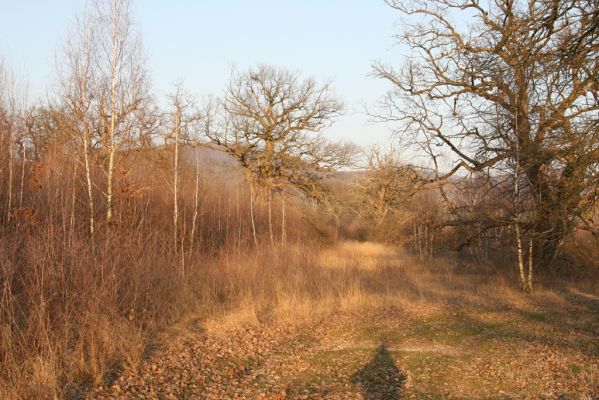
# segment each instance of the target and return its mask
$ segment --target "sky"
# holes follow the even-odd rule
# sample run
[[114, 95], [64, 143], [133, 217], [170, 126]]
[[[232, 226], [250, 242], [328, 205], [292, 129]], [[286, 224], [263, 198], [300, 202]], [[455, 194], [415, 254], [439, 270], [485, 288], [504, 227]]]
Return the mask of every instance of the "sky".
[[[397, 65], [402, 61], [401, 50], [394, 45], [393, 33], [397, 33], [396, 22], [400, 15], [380, 0], [138, 0], [134, 7], [136, 21], [142, 33], [144, 47], [154, 91], [160, 96], [166, 94], [175, 82], [182, 81], [186, 89], [199, 97], [211, 94], [220, 95], [233, 66], [242, 70], [259, 63], [284, 67], [320, 81], [332, 80], [336, 95], [345, 102], [345, 113], [325, 134], [333, 140], [348, 140], [364, 146], [375, 143], [384, 144], [389, 140], [391, 127], [372, 123], [363, 113], [362, 104], [374, 105], [390, 86], [386, 83], [370, 76], [372, 61], [380, 60]], [[20, 76], [26, 78], [31, 98], [44, 98], [56, 82], [56, 59], [77, 14], [83, 7], [83, 0], [0, 0], [0, 54]]]

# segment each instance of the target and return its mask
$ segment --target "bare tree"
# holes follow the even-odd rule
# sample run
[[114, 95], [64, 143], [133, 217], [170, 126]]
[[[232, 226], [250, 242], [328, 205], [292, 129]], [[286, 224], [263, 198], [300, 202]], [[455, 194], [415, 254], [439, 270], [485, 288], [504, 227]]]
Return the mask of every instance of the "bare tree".
[[[209, 133], [209, 138], [234, 157], [244, 169], [253, 193], [256, 186], [266, 188], [270, 216], [273, 191], [281, 191], [285, 187], [291, 186], [309, 194], [314, 192], [320, 179], [335, 168], [350, 163], [353, 147], [349, 145], [341, 145], [327, 142], [321, 134], [322, 130], [331, 125], [334, 119], [342, 111], [342, 103], [332, 95], [330, 82], [320, 85], [311, 79], [301, 80], [298, 75], [287, 70], [265, 65], [260, 65], [245, 72], [233, 72], [222, 101], [225, 122], [221, 129]], [[272, 221], [269, 217], [269, 231], [272, 239]], [[253, 194], [249, 210], [253, 213]]]
[[405, 214], [409, 202], [417, 192], [421, 181], [418, 173], [414, 168], [400, 160], [394, 148], [384, 151], [378, 146], [372, 146], [369, 151], [365, 154], [367, 162], [367, 173], [363, 178], [357, 181], [361, 199], [363, 203], [361, 208], [373, 218], [376, 225], [380, 226], [389, 214]]
[[[446, 174], [439, 175], [436, 179], [445, 179], [461, 171], [489, 173], [496, 180], [510, 181], [517, 163], [523, 176], [518, 195], [526, 198], [525, 204], [531, 209], [527, 222], [520, 221], [520, 226], [532, 240], [537, 258], [550, 262], [558, 254], [564, 239], [574, 228], [592, 225], [589, 216], [598, 198], [599, 168], [599, 60], [597, 46], [599, 35], [599, 10], [595, 1], [567, 0], [541, 1], [500, 0], [486, 3], [475, 0], [387, 1], [388, 5], [414, 20], [400, 36], [401, 41], [411, 48], [412, 54], [400, 71], [379, 62], [373, 66], [375, 74], [391, 83], [393, 88], [384, 99], [381, 119], [400, 123], [396, 133], [407, 142], [422, 148], [435, 149], [434, 158], [448, 152], [447, 160], [454, 163]], [[511, 210], [511, 216], [494, 224], [513, 225], [515, 212]]]
[[132, 127], [138, 118], [138, 114], [148, 99], [148, 85], [141, 44], [141, 38], [135, 26], [132, 15], [132, 0], [94, 0], [94, 29], [97, 52], [94, 59], [95, 76], [97, 80], [96, 92], [100, 139], [105, 153], [106, 165], [106, 219], [109, 223], [113, 216], [113, 201], [115, 165], [119, 143], [125, 140], [127, 135], [133, 135]]
[[[60, 69], [60, 96], [72, 119], [71, 124], [81, 142], [89, 211], [89, 229], [93, 236], [95, 228], [94, 182], [92, 176], [93, 162], [97, 160], [103, 164], [106, 181], [104, 190], [106, 222], [112, 221], [114, 207], [113, 202], [116, 159], [120, 147], [134, 136], [134, 126], [138, 130], [144, 130], [148, 117], [145, 109], [148, 105], [148, 85], [142, 52], [140, 35], [136, 29], [131, 13], [132, 0], [91, 0], [77, 19], [62, 53]], [[139, 139], [146, 140], [139, 131]]]
[[[24, 119], [23, 114], [25, 107], [25, 91], [18, 80], [16, 75], [2, 59], [0, 59], [0, 155], [7, 161], [5, 166], [3, 161], [0, 166], [0, 177], [1, 179], [3, 170], [6, 166], [8, 175], [6, 183], [6, 205], [4, 218], [10, 222], [12, 209], [14, 205], [14, 201], [15, 157], [15, 153], [17, 151], [17, 144], [22, 142], [23, 138], [23, 127]], [[24, 162], [24, 158], [20, 161]]]
[[520, 173], [520, 167], [519, 150], [517, 146], [515, 157], [516, 155], [514, 175], [514, 212], [515, 216], [514, 227], [516, 239], [516, 246], [518, 262], [518, 269], [520, 281], [524, 291], [527, 292], [531, 292], [533, 288], [532, 278], [533, 270], [533, 238], [529, 236], [528, 257], [528, 274], [525, 274], [525, 265], [522, 241], [522, 234], [521, 232], [522, 220], [520, 188], [520, 182], [521, 178]]
[[[173, 140], [173, 146], [173, 237], [176, 249], [178, 247], [179, 217], [179, 178], [180, 148], [182, 144], [189, 143], [194, 139], [197, 141], [197, 135], [200, 131], [199, 123], [202, 118], [197, 106], [194, 98], [185, 92], [180, 83], [175, 86], [174, 92], [169, 97], [171, 105], [171, 110], [166, 116], [165, 126], [166, 130], [166, 140]], [[196, 158], [196, 177], [195, 204], [197, 205], [198, 188], [199, 182], [198, 161]], [[194, 230], [197, 216], [194, 212], [193, 228]]]
[[90, 12], [90, 6], [86, 5], [83, 14], [77, 17], [74, 29], [63, 50], [63, 64], [60, 68], [60, 80], [62, 104], [66, 107], [69, 112], [65, 114], [71, 118], [72, 128], [80, 139], [81, 143], [89, 216], [89, 227], [90, 235], [94, 238], [95, 228], [95, 209], [91, 165], [91, 154], [95, 116], [93, 115], [95, 82], [93, 59], [97, 50], [95, 47], [96, 43], [94, 36], [94, 24]]

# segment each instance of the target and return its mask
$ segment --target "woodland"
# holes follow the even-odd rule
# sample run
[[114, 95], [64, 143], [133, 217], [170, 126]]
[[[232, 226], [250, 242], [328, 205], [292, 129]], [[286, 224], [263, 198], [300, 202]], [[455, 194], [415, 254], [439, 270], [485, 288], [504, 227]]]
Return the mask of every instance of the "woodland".
[[374, 61], [371, 74], [386, 83], [388, 91], [364, 111], [373, 121], [394, 127], [390, 143], [367, 148], [327, 139], [326, 131], [346, 110], [332, 82], [321, 82], [285, 66], [261, 64], [244, 69], [232, 68], [221, 92], [201, 98], [178, 82], [165, 97], [153, 92], [131, 0], [91, 0], [80, 14], [61, 49], [52, 92], [37, 100], [28, 97], [25, 83], [7, 61], [0, 58], [0, 397], [8, 399], [105, 398], [340, 398], [388, 399], [407, 398], [530, 398], [591, 399], [599, 393], [599, 4], [594, 0], [386, 0], [387, 9], [406, 22], [388, 34], [412, 52], [399, 66]]

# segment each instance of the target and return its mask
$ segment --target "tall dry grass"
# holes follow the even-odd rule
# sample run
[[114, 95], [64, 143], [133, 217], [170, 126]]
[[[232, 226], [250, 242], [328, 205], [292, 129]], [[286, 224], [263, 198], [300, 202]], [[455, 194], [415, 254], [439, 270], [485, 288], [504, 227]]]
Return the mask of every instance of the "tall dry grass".
[[[77, 398], [88, 386], [103, 380], [121, 366], [138, 362], [153, 335], [191, 312], [208, 315], [236, 301], [243, 294], [233, 282], [239, 278], [227, 267], [229, 258], [254, 253], [262, 254], [268, 246], [267, 206], [258, 198], [255, 207], [255, 221], [260, 249], [255, 249], [250, 220], [248, 189], [235, 171], [205, 163], [200, 165], [201, 175], [196, 180], [195, 165], [189, 160], [181, 172], [179, 239], [174, 244], [172, 215], [173, 195], [167, 183], [172, 177], [168, 150], [151, 150], [146, 154], [132, 154], [119, 161], [115, 216], [111, 225], [103, 223], [101, 186], [96, 186], [94, 192], [97, 225], [94, 237], [89, 233], [86, 191], [81, 168], [71, 154], [59, 151], [47, 154], [46, 158], [21, 164], [15, 161], [15, 170], [23, 170], [22, 179], [13, 181], [13, 208], [7, 209], [6, 192], [0, 192], [0, 398]], [[290, 206], [286, 213], [288, 243], [304, 241], [308, 232], [297, 211]], [[273, 222], [279, 232], [281, 214], [274, 211]], [[101, 170], [93, 170], [94, 182], [102, 183]], [[191, 228], [194, 214], [198, 224]], [[0, 175], [2, 187], [8, 182]]]
[[[132, 237], [125, 244], [122, 237], [109, 237], [94, 255], [85, 240], [77, 240], [66, 250], [51, 232], [35, 235], [35, 249], [25, 242], [20, 245], [27, 249], [28, 269], [19, 273], [16, 266], [7, 261], [7, 250], [14, 258], [20, 251], [14, 244], [2, 242], [3, 317], [2, 344], [2, 398], [29, 398], [76, 397], [84, 392], [87, 385], [99, 383], [120, 367], [140, 363], [146, 347], [157, 333], [189, 314], [201, 319], [209, 332], [223, 334], [246, 325], [268, 323], [273, 320], [295, 322], [325, 316], [337, 310], [355, 311], [394, 305], [404, 305], [419, 312], [435, 311], [450, 302], [497, 306], [501, 305], [522, 307], [523, 296], [509, 270], [498, 271], [491, 265], [484, 267], [465, 264], [455, 258], [441, 257], [432, 264], [422, 264], [415, 255], [377, 243], [342, 242], [336, 245], [299, 242], [238, 251], [224, 247], [212, 254], [197, 251], [182, 275], [175, 256], [165, 252], [162, 235], [145, 236], [142, 244]], [[585, 292], [599, 293], [599, 286], [587, 286]], [[537, 290], [551, 290], [550, 281]], [[18, 293], [19, 297], [10, 299], [8, 293]], [[17, 286], [7, 289], [6, 281]]]
[[[249, 207], [249, 191], [237, 173], [226, 168], [202, 165], [197, 209], [195, 198], [196, 167], [188, 164], [181, 177], [179, 242], [173, 243], [172, 192], [166, 184], [172, 173], [168, 156], [153, 152], [120, 160], [114, 223], [101, 224], [101, 190], [95, 191], [99, 225], [93, 239], [88, 232], [85, 188], [78, 165], [69, 155], [52, 154], [46, 159], [26, 164], [22, 181], [14, 181], [13, 193], [23, 191], [22, 202], [10, 210], [1, 209], [0, 242], [0, 398], [12, 399], [79, 398], [88, 387], [109, 378], [123, 366], [138, 364], [158, 333], [190, 314], [204, 321], [208, 331], [223, 333], [245, 324], [255, 324], [277, 319], [293, 321], [321, 316], [339, 309], [360, 309], [398, 303], [432, 305], [470, 296], [473, 301], [509, 301], [515, 289], [513, 268], [497, 269], [493, 264], [465, 263], [456, 258], [440, 257], [424, 263], [405, 251], [374, 243], [343, 242], [331, 244], [337, 230], [317, 211], [298, 203], [287, 208], [287, 242], [270, 245], [267, 208], [263, 200], [257, 198], [255, 216], [259, 247], [254, 246]], [[272, 217], [276, 237], [280, 237], [281, 214], [277, 209]], [[592, 279], [578, 277], [578, 283], [596, 292]], [[191, 226], [196, 209], [198, 218], [195, 230]], [[6, 204], [5, 193], [0, 193], [0, 206]], [[102, 182], [100, 173], [95, 171], [95, 181]]]
[[[205, 326], [211, 333], [223, 333], [250, 324], [267, 323], [272, 320], [294, 323], [327, 316], [338, 310], [358, 312], [390, 306], [426, 313], [459, 306], [487, 308], [524, 309], [536, 307], [537, 299], [523, 293], [517, 282], [515, 268], [499, 268], [493, 263], [483, 264], [464, 259], [450, 253], [438, 256], [432, 263], [423, 263], [417, 254], [384, 244], [369, 242], [341, 241], [333, 245], [319, 245], [307, 246], [299, 244], [282, 248], [272, 248], [260, 253], [228, 256], [217, 262], [221, 266], [211, 278], [215, 288], [228, 288], [226, 307], [206, 317]], [[590, 295], [599, 294], [599, 284], [596, 273], [592, 276], [586, 272], [580, 275], [570, 274], [556, 278], [541, 275], [537, 281], [536, 294], [552, 296], [565, 291], [581, 291]]]

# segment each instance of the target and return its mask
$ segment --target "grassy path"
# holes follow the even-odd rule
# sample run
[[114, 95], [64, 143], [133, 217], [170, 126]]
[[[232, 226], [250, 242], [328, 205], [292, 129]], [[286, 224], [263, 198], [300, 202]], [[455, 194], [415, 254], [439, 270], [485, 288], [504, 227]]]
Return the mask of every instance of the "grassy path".
[[419, 300], [389, 299], [385, 301], [363, 302], [339, 311], [288, 323], [272, 318], [259, 323], [220, 333], [206, 332], [201, 324], [192, 326], [136, 369], [123, 372], [116, 381], [89, 394], [89, 398], [160, 399], [519, 399], [599, 399], [599, 297], [575, 291], [540, 291], [531, 296], [517, 292], [495, 293], [481, 291], [465, 296], [461, 284], [429, 286], [429, 293], [420, 289]]

